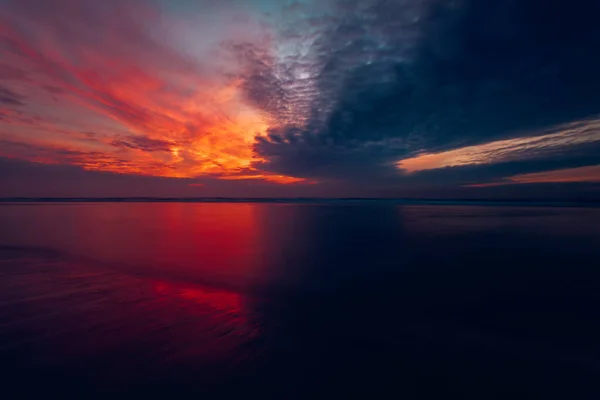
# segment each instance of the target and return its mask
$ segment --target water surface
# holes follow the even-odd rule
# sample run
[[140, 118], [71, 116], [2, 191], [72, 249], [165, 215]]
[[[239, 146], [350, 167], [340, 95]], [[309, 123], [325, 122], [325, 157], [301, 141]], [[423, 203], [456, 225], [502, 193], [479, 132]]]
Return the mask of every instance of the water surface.
[[439, 398], [452, 395], [461, 398], [598, 398], [597, 382], [600, 377], [600, 209], [463, 205], [405, 205], [372, 202], [351, 204], [183, 203], [130, 203], [0, 204], [0, 366], [8, 382], [39, 394], [54, 390], [99, 395], [115, 391], [200, 393], [215, 397], [259, 396], [263, 398], [337, 398], [360, 395], [372, 397]]

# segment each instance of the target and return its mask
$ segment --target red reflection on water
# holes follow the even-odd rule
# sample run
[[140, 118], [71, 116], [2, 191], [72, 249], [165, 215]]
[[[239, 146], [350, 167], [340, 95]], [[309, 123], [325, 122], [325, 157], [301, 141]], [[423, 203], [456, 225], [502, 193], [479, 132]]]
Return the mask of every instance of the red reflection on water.
[[175, 283], [162, 281], [158, 281], [153, 283], [156, 294], [162, 299], [166, 301], [185, 301], [191, 306], [201, 306], [204, 314], [208, 310], [215, 313], [223, 314], [228, 314], [231, 316], [238, 316], [238, 321], [242, 320], [247, 321], [244, 311], [244, 305], [243, 296], [238, 293], [230, 291], [212, 289], [195, 286], [187, 286]]
[[[197, 376], [207, 376], [213, 369], [222, 371], [254, 358], [263, 350], [264, 341], [260, 340], [262, 319], [255, 314], [257, 298], [248, 296], [264, 285], [288, 276], [286, 258], [295, 256], [294, 249], [301, 249], [297, 233], [302, 224], [293, 208], [261, 204], [100, 203], [94, 204], [45, 205], [9, 209], [0, 214], [0, 221], [13, 228], [0, 233], [0, 242], [23, 249], [25, 256], [2, 262], [3, 278], [0, 282], [0, 335], [11, 354], [22, 358], [33, 357], [31, 365], [41, 362], [52, 367], [59, 365], [81, 365], [93, 375], [122, 379], [134, 376], [152, 376], [152, 370], [203, 371]], [[52, 249], [50, 253], [39, 252], [40, 248]]]
[[259, 224], [260, 205], [252, 204], [193, 204], [169, 203], [161, 206], [161, 231], [157, 233], [155, 247], [151, 250], [154, 259], [169, 265], [173, 268], [193, 274], [201, 271], [204, 279], [211, 279], [213, 282], [240, 285], [247, 283], [257, 274], [260, 266], [259, 257], [264, 253], [261, 247]]
[[[0, 315], [9, 320], [0, 320], [0, 336], [5, 339], [0, 348], [0, 358], [5, 350], [18, 355], [32, 365], [76, 365], [81, 362], [87, 368], [99, 368], [91, 373], [117, 380], [150, 374], [152, 369], [160, 370], [170, 366], [209, 367], [214, 364], [223, 367], [233, 367], [247, 356], [245, 349], [261, 332], [253, 323], [243, 295], [236, 292], [171, 281], [160, 281], [104, 269], [97, 266], [44, 256], [33, 255], [4, 261], [4, 278], [0, 284]], [[2, 305], [18, 308], [17, 312], [8, 314]], [[16, 338], [8, 343], [6, 338]]]
[[14, 208], [0, 215], [0, 219], [13, 229], [9, 232], [0, 232], [0, 240], [3, 244], [39, 248], [49, 248], [71, 256], [76, 256], [94, 262], [106, 263], [119, 271], [140, 272], [162, 279], [175, 279], [224, 287], [244, 288], [264, 273], [264, 260], [270, 241], [264, 239], [264, 205], [236, 203], [138, 203], [118, 204], [101, 203], [97, 204], [51, 205]]

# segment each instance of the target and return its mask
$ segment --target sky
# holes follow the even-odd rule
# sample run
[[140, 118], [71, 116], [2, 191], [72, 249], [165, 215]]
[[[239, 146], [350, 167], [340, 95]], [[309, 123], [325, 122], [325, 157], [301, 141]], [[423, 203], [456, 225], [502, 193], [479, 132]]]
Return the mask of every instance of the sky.
[[305, 197], [573, 198], [600, 199], [600, 29], [600, 3], [593, 0], [497, 0], [255, 0], [0, 0], [0, 196], [67, 197], [99, 196], [226, 197]]

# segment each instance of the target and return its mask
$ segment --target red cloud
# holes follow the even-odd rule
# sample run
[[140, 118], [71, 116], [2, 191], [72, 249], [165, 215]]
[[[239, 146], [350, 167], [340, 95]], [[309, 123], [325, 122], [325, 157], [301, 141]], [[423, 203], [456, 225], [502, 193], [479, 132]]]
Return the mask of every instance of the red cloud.
[[[0, 50], [6, 55], [12, 70], [11, 81], [15, 86], [26, 77], [30, 84], [28, 102], [41, 104], [28, 110], [34, 116], [38, 108], [53, 112], [45, 102], [51, 96], [60, 96], [59, 105], [61, 116], [58, 129], [40, 130], [45, 142], [59, 142], [63, 149], [87, 155], [79, 157], [57, 157], [55, 161], [80, 165], [87, 169], [139, 174], [179, 177], [193, 177], [207, 175], [230, 178], [248, 172], [259, 159], [253, 151], [255, 136], [264, 134], [268, 127], [261, 112], [245, 102], [242, 90], [243, 82], [236, 77], [244, 74], [223, 74], [212, 59], [209, 63], [185, 55], [169, 42], [166, 27], [179, 21], [169, 21], [167, 16], [139, 1], [102, 0], [9, 0], [0, 10]], [[76, 131], [73, 121], [77, 120], [80, 127], [82, 106], [90, 116], [85, 131], [94, 130], [99, 122], [105, 127], [105, 133], [95, 140], [83, 139], [77, 134], [58, 137], [56, 131]], [[40, 140], [22, 135], [18, 140], [39, 145]], [[115, 125], [120, 132], [111, 133], [108, 127]], [[0, 124], [16, 122], [5, 117]], [[126, 132], [130, 139], [122, 140], [122, 132]], [[228, 69], [243, 68], [232, 64]], [[292, 181], [286, 177], [280, 181]], [[14, 132], [9, 139], [15, 140]]]

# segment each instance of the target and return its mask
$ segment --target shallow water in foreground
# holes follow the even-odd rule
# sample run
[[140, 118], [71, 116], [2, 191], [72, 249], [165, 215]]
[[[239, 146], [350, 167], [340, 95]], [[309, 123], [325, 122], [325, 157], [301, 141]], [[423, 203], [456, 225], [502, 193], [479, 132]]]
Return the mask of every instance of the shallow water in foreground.
[[0, 204], [0, 371], [9, 387], [40, 396], [55, 392], [90, 396], [127, 391], [135, 393], [206, 394], [212, 398], [245, 396], [255, 398], [345, 398], [351, 396], [421, 398], [599, 398], [600, 355], [600, 209], [449, 205], [339, 204], [197, 203]]

